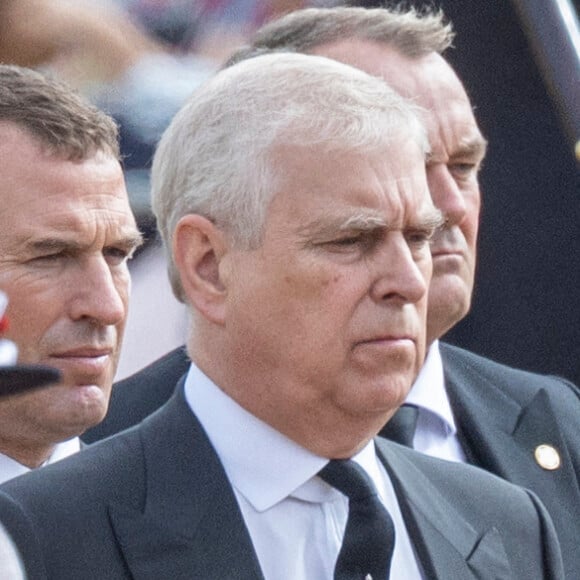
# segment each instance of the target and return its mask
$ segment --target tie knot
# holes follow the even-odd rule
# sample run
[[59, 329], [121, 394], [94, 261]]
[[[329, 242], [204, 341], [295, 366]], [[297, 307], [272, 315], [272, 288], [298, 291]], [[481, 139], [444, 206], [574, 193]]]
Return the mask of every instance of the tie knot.
[[345, 495], [351, 500], [355, 500], [367, 498], [373, 495], [377, 495], [376, 489], [372, 481], [362, 467], [352, 460], [331, 460], [318, 474], [322, 479]]

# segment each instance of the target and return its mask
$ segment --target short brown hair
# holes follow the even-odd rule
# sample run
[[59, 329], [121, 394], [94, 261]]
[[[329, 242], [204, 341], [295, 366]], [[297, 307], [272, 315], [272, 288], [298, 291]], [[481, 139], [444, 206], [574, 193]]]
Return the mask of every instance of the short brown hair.
[[71, 160], [81, 160], [89, 157], [99, 151], [105, 151], [119, 158], [118, 127], [113, 119], [84, 100], [71, 88], [63, 83], [47, 77], [33, 70], [17, 66], [0, 64], [0, 121], [11, 122], [26, 130], [51, 152], [61, 157]]

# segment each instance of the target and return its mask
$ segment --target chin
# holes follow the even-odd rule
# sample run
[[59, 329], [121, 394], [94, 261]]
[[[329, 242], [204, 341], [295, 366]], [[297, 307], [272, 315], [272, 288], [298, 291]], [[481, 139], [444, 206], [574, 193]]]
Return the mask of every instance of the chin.
[[404, 402], [412, 385], [416, 373], [408, 373], [404, 372], [396, 376], [391, 375], [386, 383], [384, 379], [378, 380], [373, 389], [369, 393], [369, 409], [373, 412], [382, 411], [386, 411], [397, 408]]
[[63, 440], [77, 436], [79, 436], [87, 430], [99, 424], [104, 418], [106, 414], [106, 409], [98, 408], [92, 409], [83, 409], [75, 413], [71, 412], [68, 416], [63, 417], [62, 424], [62, 430], [64, 435]]

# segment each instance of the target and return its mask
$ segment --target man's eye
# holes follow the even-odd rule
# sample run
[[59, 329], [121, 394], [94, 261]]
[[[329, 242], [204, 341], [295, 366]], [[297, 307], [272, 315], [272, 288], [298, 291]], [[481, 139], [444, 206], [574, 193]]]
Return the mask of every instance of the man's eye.
[[106, 248], [103, 253], [109, 264], [114, 265], [119, 265], [125, 262], [131, 257], [131, 253], [124, 249], [120, 248]]
[[61, 251], [56, 253], [39, 255], [32, 258], [33, 263], [34, 262], [41, 263], [45, 262], [47, 263], [56, 261], [64, 257], [64, 255]]
[[342, 247], [346, 247], [356, 245], [362, 241], [362, 236], [349, 236], [332, 241], [331, 244]]
[[405, 236], [408, 244], [416, 247], [420, 247], [428, 244], [433, 236], [433, 232], [429, 231], [416, 231], [412, 232], [408, 232]]
[[450, 165], [450, 170], [453, 175], [461, 179], [466, 179], [477, 173], [479, 166], [477, 163], [470, 162], [466, 163], [455, 163]]

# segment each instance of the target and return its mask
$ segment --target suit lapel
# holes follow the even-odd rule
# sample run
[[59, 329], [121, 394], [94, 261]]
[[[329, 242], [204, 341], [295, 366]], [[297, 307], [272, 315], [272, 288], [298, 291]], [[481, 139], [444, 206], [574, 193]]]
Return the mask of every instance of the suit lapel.
[[220, 462], [202, 428], [188, 408], [181, 383], [168, 403], [139, 426], [142, 444], [146, 477], [143, 504], [138, 507], [111, 503], [109, 510], [111, 521], [126, 562], [134, 578], [138, 580], [165, 578], [208, 578], [263, 579], [253, 546], [231, 487]]
[[379, 455], [393, 483], [408, 530], [427, 578], [443, 580], [450, 578], [511, 578], [510, 566], [498, 531], [494, 528], [487, 530], [479, 530], [474, 527], [475, 523], [468, 522], [431, 482], [424, 471], [407, 456], [413, 453], [381, 438], [375, 440]]
[[[558, 426], [558, 422], [545, 390], [540, 388], [528, 402], [520, 404], [499, 386], [473, 368], [461, 363], [449, 349], [442, 349], [447, 392], [459, 427], [460, 435], [470, 462], [515, 483], [529, 487], [531, 481], [536, 481], [546, 494], [562, 495], [562, 489], [575, 489], [574, 500], [578, 503], [580, 499], [578, 484], [566, 443]], [[543, 444], [551, 445], [560, 453], [562, 464], [560, 469], [553, 471], [545, 471], [535, 462], [534, 453], [536, 447]], [[572, 487], [569, 482], [577, 482]]]

